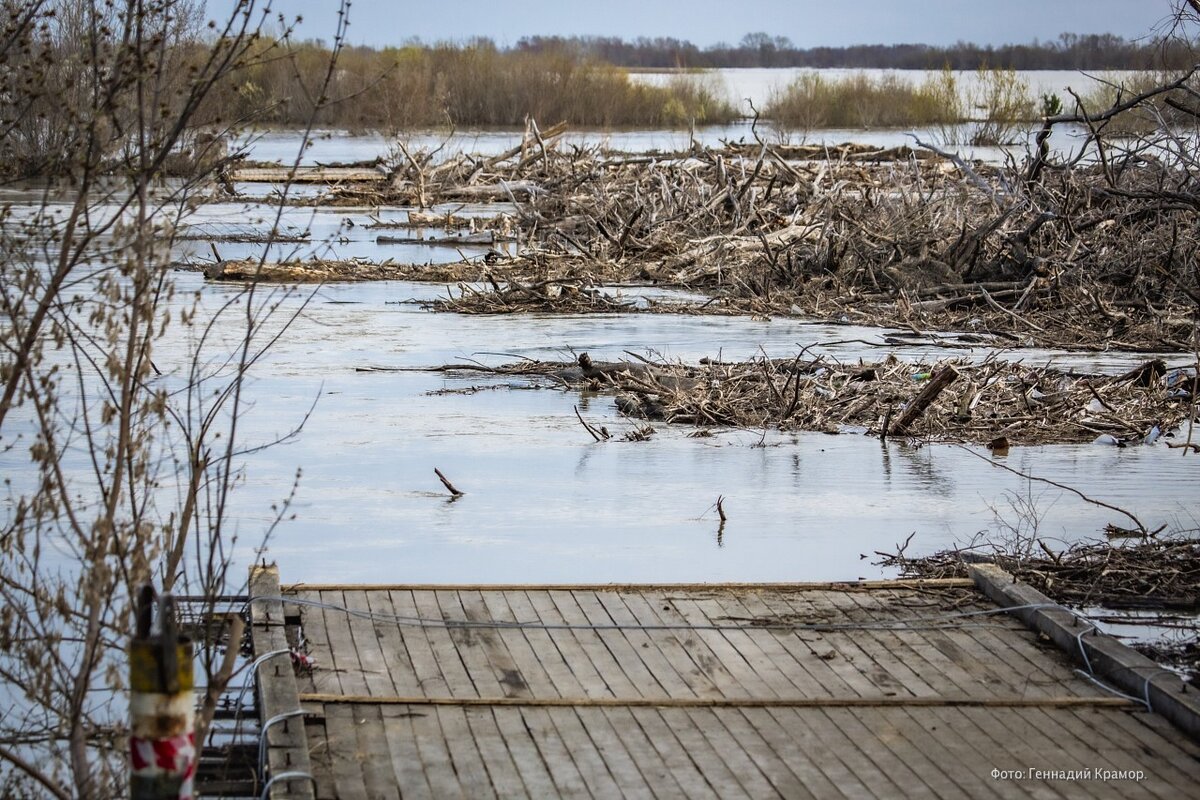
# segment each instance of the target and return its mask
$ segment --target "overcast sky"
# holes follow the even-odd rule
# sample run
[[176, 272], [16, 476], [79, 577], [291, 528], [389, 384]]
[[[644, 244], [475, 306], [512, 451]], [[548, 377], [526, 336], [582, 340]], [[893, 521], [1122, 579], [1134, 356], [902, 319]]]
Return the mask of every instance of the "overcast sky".
[[[593, 3], [570, 0], [353, 0], [350, 16], [349, 42], [374, 45], [398, 44], [413, 36], [429, 41], [487, 36], [504, 46], [528, 35], [673, 36], [705, 46], [721, 41], [735, 43], [746, 33], [760, 31], [787, 37], [800, 46], [888, 43], [948, 44], [961, 40], [992, 44], [1054, 39], [1061, 33], [1113, 33], [1130, 39], [1144, 36], [1167, 15], [1170, 0], [737, 0], [597, 0]], [[302, 37], [330, 39], [338, 0], [274, 0], [273, 9], [290, 17], [303, 14]], [[209, 16], [228, 13], [235, 0], [208, 0]]]

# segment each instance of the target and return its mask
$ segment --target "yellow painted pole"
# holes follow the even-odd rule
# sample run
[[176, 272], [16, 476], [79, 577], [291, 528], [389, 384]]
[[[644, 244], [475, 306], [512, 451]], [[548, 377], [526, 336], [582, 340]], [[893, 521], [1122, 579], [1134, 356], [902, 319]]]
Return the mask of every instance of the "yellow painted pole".
[[193, 800], [197, 755], [194, 735], [195, 709], [193, 670], [193, 646], [189, 638], [179, 635], [176, 628], [174, 602], [170, 595], [164, 596], [160, 608], [160, 631], [156, 636], [150, 633], [153, 590], [147, 586], [142, 588], [138, 598], [137, 632], [130, 646], [130, 795], [133, 800]]

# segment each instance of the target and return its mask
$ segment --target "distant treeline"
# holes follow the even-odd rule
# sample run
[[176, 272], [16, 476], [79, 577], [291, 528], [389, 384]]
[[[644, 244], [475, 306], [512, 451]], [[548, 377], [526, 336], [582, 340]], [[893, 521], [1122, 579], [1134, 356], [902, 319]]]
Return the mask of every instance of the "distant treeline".
[[769, 67], [935, 69], [948, 65], [953, 69], [968, 70], [991, 67], [1021, 70], [1140, 70], [1165, 67], [1172, 68], [1188, 66], [1192, 55], [1184, 46], [1147, 41], [1129, 41], [1111, 34], [1080, 35], [1063, 33], [1056, 40], [986, 47], [963, 41], [948, 47], [913, 44], [799, 48], [789, 38], [759, 32], [746, 35], [737, 46], [721, 43], [703, 49], [688, 41], [664, 37], [627, 40], [615, 37], [526, 37], [518, 41], [513, 50], [535, 53], [562, 52], [627, 68], [726, 68]]
[[677, 75], [664, 86], [651, 86], [632, 80], [625, 69], [563, 52], [528, 52], [500, 49], [485, 40], [464, 45], [409, 46], [398, 48], [347, 47], [338, 53], [335, 70], [328, 72], [332, 52], [320, 42], [307, 42], [283, 49], [268, 42], [214, 88], [197, 116], [201, 124], [218, 125], [250, 121], [276, 126], [314, 124], [360, 130], [398, 131], [439, 125], [522, 126], [527, 116], [548, 124], [560, 121], [595, 127], [634, 126], [667, 127], [730, 122], [740, 113], [711, 83], [691, 75]]

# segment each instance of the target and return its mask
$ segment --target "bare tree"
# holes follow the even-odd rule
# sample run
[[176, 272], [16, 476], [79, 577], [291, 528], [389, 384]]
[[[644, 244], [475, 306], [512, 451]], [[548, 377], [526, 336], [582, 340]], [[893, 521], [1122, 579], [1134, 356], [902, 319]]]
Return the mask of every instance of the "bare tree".
[[[294, 317], [279, 314], [282, 288], [265, 293], [253, 281], [214, 310], [176, 291], [169, 268], [175, 231], [226, 164], [219, 153], [190, 152], [185, 177], [164, 181], [165, 167], [179, 160], [207, 97], [258, 59], [286, 56], [291, 31], [285, 23], [268, 37], [269, 2], [239, 0], [229, 17], [201, 35], [197, 0], [0, 0], [0, 160], [12, 194], [0, 206], [0, 465], [5, 495], [0, 517], [0, 795], [101, 798], [119, 795], [124, 784], [126, 647], [136, 586], [150, 581], [167, 591], [178, 585], [214, 597], [225, 588], [233, 543], [225, 522], [248, 448], [240, 439], [246, 377]], [[243, 120], [229, 120], [206, 140], [234, 136]], [[290, 498], [282, 498], [273, 519], [284, 519]]]

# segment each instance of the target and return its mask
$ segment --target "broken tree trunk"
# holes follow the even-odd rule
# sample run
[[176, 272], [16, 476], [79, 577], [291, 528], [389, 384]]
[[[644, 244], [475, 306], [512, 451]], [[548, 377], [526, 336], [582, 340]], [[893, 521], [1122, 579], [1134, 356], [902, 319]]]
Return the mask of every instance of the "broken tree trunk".
[[952, 365], [948, 365], [933, 376], [921, 392], [909, 403], [888, 432], [889, 435], [903, 435], [911, 425], [940, 394], [943, 390], [959, 377], [959, 373]]

